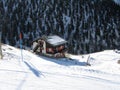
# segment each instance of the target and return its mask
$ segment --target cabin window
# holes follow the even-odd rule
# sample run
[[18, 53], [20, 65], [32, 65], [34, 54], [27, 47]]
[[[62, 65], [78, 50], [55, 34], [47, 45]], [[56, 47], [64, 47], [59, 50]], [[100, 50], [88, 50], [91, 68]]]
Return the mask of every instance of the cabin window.
[[53, 48], [46, 48], [47, 53], [54, 53], [54, 52]]
[[56, 51], [58, 52], [62, 52], [60, 51], [64, 50], [65, 46], [64, 48], [64, 45], [63, 45], [56, 47]]

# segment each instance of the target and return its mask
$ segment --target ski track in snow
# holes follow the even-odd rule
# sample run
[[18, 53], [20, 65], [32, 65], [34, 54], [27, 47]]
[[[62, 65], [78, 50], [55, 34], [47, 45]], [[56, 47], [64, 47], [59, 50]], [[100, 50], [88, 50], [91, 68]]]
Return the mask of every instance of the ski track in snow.
[[[65, 60], [66, 59], [58, 60], [52, 59], [35, 55], [28, 51], [23, 50], [22, 52], [23, 54], [23, 62], [21, 59], [21, 51], [19, 51], [19, 49], [6, 45], [5, 45], [2, 47], [3, 51], [3, 56], [4, 54], [3, 60], [0, 61], [0, 85], [1, 85], [0, 89], [3, 90], [9, 90], [7, 89], [14, 90], [34, 90], [32, 89], [39, 90], [43, 89], [46, 90], [69, 90], [78, 90], [82, 89], [83, 90], [87, 90], [86, 86], [83, 84], [89, 84], [87, 83], [91, 84], [87, 86], [91, 87], [90, 88], [90, 90], [93, 90], [94, 88], [98, 88], [98, 87], [103, 90], [119, 90], [120, 88], [120, 79], [119, 81], [120, 75], [120, 65], [119, 65], [116, 63], [116, 66], [111, 66], [108, 68], [109, 65], [107, 65], [108, 62], [108, 64], [112, 65], [111, 62], [113, 62], [113, 64], [119, 59], [120, 55], [115, 53], [112, 51], [106, 51], [98, 53], [91, 54], [90, 59], [92, 63], [92, 66], [86, 66], [86, 63], [88, 55], [84, 56], [84, 58], [81, 58], [81, 56], [74, 56], [72, 57], [76, 60], [75, 61]], [[91, 85], [96, 83], [96, 87], [90, 86]], [[93, 65], [97, 62], [99, 63], [97, 65]], [[111, 71], [113, 68], [113, 72]], [[108, 54], [106, 53], [111, 52]], [[104, 65], [105, 63], [105, 67]], [[7, 84], [7, 88], [6, 86]]]

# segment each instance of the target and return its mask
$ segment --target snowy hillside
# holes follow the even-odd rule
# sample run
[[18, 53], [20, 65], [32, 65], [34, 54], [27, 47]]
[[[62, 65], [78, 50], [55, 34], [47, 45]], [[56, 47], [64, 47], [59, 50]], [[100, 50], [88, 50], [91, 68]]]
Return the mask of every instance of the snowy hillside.
[[65, 60], [66, 59], [58, 60], [42, 57], [37, 56], [28, 51], [22, 50], [23, 56], [23, 61], [21, 57], [21, 52], [20, 50], [13, 47], [7, 45], [3, 45], [2, 47], [4, 56], [3, 60], [0, 60], [0, 90], [120, 90], [120, 66], [117, 62], [120, 58], [120, 54], [113, 52], [115, 51], [109, 50], [92, 54], [90, 56], [89, 61], [91, 64], [91, 66], [86, 66], [86, 62], [89, 55], [79, 56], [75, 56], [71, 55], [72, 58], [76, 59], [75, 61]]

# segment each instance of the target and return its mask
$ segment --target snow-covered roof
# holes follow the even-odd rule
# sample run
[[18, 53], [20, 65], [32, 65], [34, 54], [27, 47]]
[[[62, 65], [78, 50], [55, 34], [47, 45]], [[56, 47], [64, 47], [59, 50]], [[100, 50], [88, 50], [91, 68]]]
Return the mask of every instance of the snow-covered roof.
[[54, 36], [48, 36], [46, 40], [46, 42], [47, 42], [52, 45], [55, 46], [56, 46], [67, 43], [67, 41], [60, 37], [56, 35], [52, 35]]

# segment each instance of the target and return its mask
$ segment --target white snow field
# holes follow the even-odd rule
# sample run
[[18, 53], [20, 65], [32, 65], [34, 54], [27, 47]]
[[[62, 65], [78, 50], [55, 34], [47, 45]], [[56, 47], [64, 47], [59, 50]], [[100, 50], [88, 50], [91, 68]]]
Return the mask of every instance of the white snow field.
[[[16, 48], [12, 47], [8, 45], [4, 45], [2, 46], [3, 54], [4, 56], [2, 60], [0, 60], [0, 90], [120, 90], [120, 64], [117, 63], [120, 58], [120, 54], [115, 52], [112, 50], [106, 50], [101, 52], [90, 54], [89, 60], [88, 62], [92, 65], [87, 67], [86, 62], [87, 60], [89, 55], [82, 55], [84, 56], [79, 55], [75, 56], [76, 55], [72, 55], [70, 56], [76, 60], [69, 60], [65, 59], [57, 60], [44, 57], [35, 55], [28, 51], [22, 50], [22, 51]], [[21, 55], [23, 55], [23, 60], [21, 56]]]

